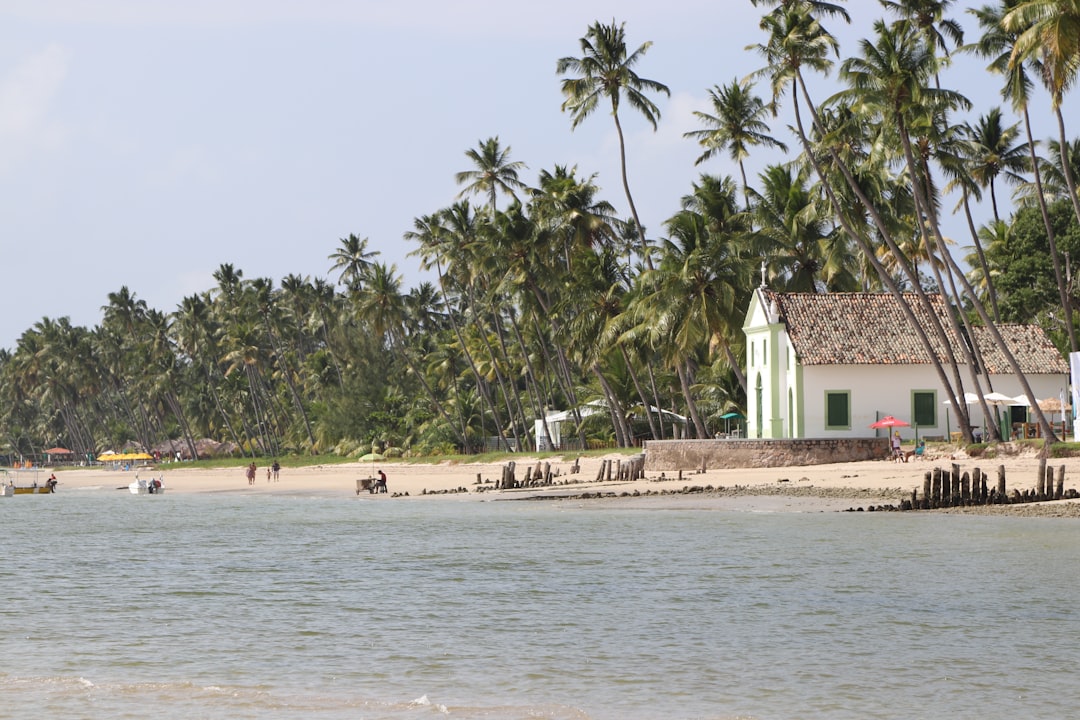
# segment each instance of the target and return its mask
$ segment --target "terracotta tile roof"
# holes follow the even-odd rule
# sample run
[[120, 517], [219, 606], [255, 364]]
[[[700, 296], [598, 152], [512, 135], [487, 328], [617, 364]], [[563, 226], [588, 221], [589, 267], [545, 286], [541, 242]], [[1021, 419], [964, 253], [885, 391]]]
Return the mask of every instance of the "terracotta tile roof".
[[[1006, 343], [1026, 374], [1055, 373], [1069, 373], [1068, 361], [1048, 339], [1042, 328], [1036, 325], [1008, 324], [998, 324], [998, 329]], [[1004, 355], [993, 341], [987, 329], [980, 326], [972, 328], [977, 344], [982, 352], [982, 359], [990, 374], [1013, 374]]]
[[[895, 297], [885, 293], [780, 293], [764, 290], [766, 301], [775, 305], [800, 362], [805, 366], [831, 364], [930, 364], [930, 356], [908, 323]], [[1025, 374], [1068, 373], [1068, 364], [1039, 326], [1001, 324], [997, 327]], [[991, 374], [1013, 374], [1010, 367], [984, 327], [975, 327], [973, 333]], [[912, 292], [903, 297], [925, 328], [929, 327], [927, 311]], [[930, 294], [930, 298], [936, 314], [944, 318], [945, 302], [940, 294]], [[964, 363], [962, 347], [945, 325], [958, 362]], [[932, 333], [928, 333], [939, 357], [944, 357], [941, 346]]]

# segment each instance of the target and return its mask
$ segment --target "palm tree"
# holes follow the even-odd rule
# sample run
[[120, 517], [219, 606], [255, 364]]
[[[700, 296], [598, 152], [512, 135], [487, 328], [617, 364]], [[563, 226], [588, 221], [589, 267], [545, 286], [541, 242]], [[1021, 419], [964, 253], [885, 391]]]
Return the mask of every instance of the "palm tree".
[[[971, 207], [972, 201], [982, 201], [982, 181], [974, 176], [981, 170], [1000, 168], [995, 155], [986, 155], [975, 140], [976, 132], [967, 122], [949, 129], [946, 139], [935, 153], [936, 160], [949, 181], [943, 190], [946, 194], [959, 188], [961, 197], [953, 212], [963, 208], [965, 219], [975, 248], [974, 259], [978, 260], [981, 267], [980, 276], [988, 282], [979, 297], [990, 303], [995, 323], [1001, 321], [996, 293], [979, 232], [976, 227]], [[984, 172], [982, 179], [992, 181], [996, 174], [988, 176]], [[982, 132], [984, 140], [989, 138], [994, 132]], [[996, 141], [987, 143], [988, 146], [997, 145]], [[1021, 156], [1025, 164], [1027, 156]], [[984, 164], [983, 159], [992, 161]]]
[[963, 28], [956, 20], [944, 17], [945, 12], [954, 0], [879, 0], [880, 4], [904, 20], [913, 24], [931, 49], [939, 50], [948, 55], [950, 41], [954, 49], [963, 43]]
[[1057, 247], [1056, 237], [1043, 190], [1040, 166], [1036, 153], [1029, 110], [1029, 98], [1033, 84], [1028, 73], [1029, 68], [1040, 74], [1043, 70], [1038, 58], [1016, 52], [1021, 29], [1006, 27], [1004, 20], [1023, 4], [1022, 0], [999, 0], [998, 4], [985, 6], [971, 11], [976, 17], [984, 34], [968, 48], [981, 57], [990, 59], [989, 70], [1003, 75], [1005, 82], [1001, 93], [1022, 116], [1035, 187], [1035, 196], [1047, 235], [1049, 249], [1069, 339], [1071, 351], [1076, 352], [1080, 347], [1073, 321], [1072, 302]]
[[[808, 91], [802, 69], [825, 72], [832, 66], [828, 55], [836, 51], [837, 41], [822, 28], [807, 2], [792, 2], [778, 7], [763, 17], [760, 27], [769, 35], [766, 43], [753, 46], [766, 58], [768, 65], [756, 74], [770, 76], [775, 99], [780, 97], [790, 84], [793, 88], [793, 107], [796, 129], [807, 159], [811, 163], [832, 206], [838, 210], [836, 218], [847, 235], [860, 248], [863, 258], [871, 265], [885, 287], [897, 298], [914, 334], [930, 354], [932, 363], [942, 385], [955, 397], [952, 389], [960, 380], [955, 361], [949, 362], [954, 379], [950, 380], [927, 333], [932, 331], [938, 346], [949, 344], [941, 323], [932, 322], [930, 328], [924, 328], [903, 298], [899, 284], [877, 257], [877, 252], [864, 225], [869, 221], [900, 263], [924, 305], [931, 305], [906, 258], [894, 241], [891, 227], [881, 211], [880, 205], [868, 195], [863, 174], [843, 159], [851, 149], [836, 145], [836, 139], [828, 136]], [[866, 139], [859, 141], [863, 147], [881, 147], [869, 143], [867, 130], [879, 123], [863, 112], [861, 100], [855, 98], [850, 106], [857, 111], [857, 124]], [[809, 110], [816, 142], [811, 141], [802, 119], [799, 100], [800, 94]], [[965, 434], [970, 438], [970, 428], [965, 417], [961, 416]], [[843, 178], [841, 184], [835, 186], [829, 181], [837, 179], [837, 173]], [[843, 123], [854, 128], [856, 123]]]
[[[1074, 176], [1080, 175], [1080, 138], [1069, 141], [1065, 154], [1061, 151], [1061, 144], [1055, 139], [1048, 140], [1046, 157], [1039, 157], [1037, 160], [1041, 177], [1041, 193], [1046, 203], [1067, 199], [1069, 191], [1062, 168], [1067, 161]], [[1037, 196], [1038, 190], [1033, 181], [1019, 185], [1013, 195], [1014, 202], [1022, 206], [1034, 206], [1038, 203]]]
[[510, 147], [500, 148], [499, 137], [495, 136], [479, 143], [477, 148], [468, 150], [465, 154], [475, 165], [475, 169], [458, 172], [455, 176], [455, 181], [460, 185], [468, 183], [458, 196], [487, 194], [489, 201], [489, 213], [495, 213], [497, 195], [500, 191], [516, 199], [515, 191], [525, 189], [525, 184], [518, 179], [518, 171], [524, 168], [525, 164], [519, 161], [510, 161]]
[[702, 129], [684, 133], [684, 137], [696, 139], [705, 150], [696, 160], [695, 166], [712, 157], [717, 153], [727, 149], [732, 160], [738, 164], [742, 179], [744, 196], [749, 210], [749, 189], [744, 162], [750, 153], [750, 148], [758, 146], [776, 148], [786, 153], [788, 149], [783, 143], [768, 135], [769, 127], [762, 119], [769, 110], [768, 106], [752, 92], [753, 84], [747, 81], [734, 80], [724, 87], [716, 86], [709, 90], [714, 114], [697, 111], [693, 113], [706, 127]]
[[[1059, 132], [1059, 143], [1063, 146], [1068, 144], [1061, 104], [1066, 90], [1073, 85], [1080, 70], [1080, 0], [1024, 0], [1003, 16], [1001, 24], [1006, 31], [1018, 33], [1010, 59], [1010, 65], [1021, 64], [1031, 58], [1038, 58], [1042, 72], [1041, 76], [1050, 94]], [[1065, 162], [1062, 169], [1076, 217], [1080, 223], [1080, 200], [1071, 168]]]
[[[919, 142], [935, 148], [941, 141], [941, 132], [936, 122], [946, 111], [970, 105], [965, 97], [953, 91], [927, 87], [926, 81], [938, 64], [926, 45], [918, 39], [910, 27], [888, 27], [880, 21], [875, 24], [876, 42], [862, 41], [860, 55], [845, 60], [840, 74], [852, 87], [844, 93], [871, 110], [868, 120], [881, 119], [900, 139], [908, 179], [912, 186], [918, 217], [926, 219], [919, 226], [926, 243], [934, 242], [934, 252], [946, 263], [952, 296], [959, 302], [961, 295], [954, 285], [956, 279], [963, 287], [963, 297], [969, 299], [1002, 354], [1017, 376], [1023, 389], [1030, 397], [1031, 390], [1018, 363], [960, 267], [956, 264], [948, 250], [937, 217], [937, 200], [926, 152], [915, 153], [912, 137], [920, 137]], [[976, 391], [980, 384], [973, 359], [969, 356], [968, 365]], [[961, 335], [956, 316], [950, 313], [947, 318], [956, 337]], [[1049, 438], [1053, 430], [1039, 411], [1040, 421]]]
[[990, 192], [994, 221], [1000, 221], [995, 188], [995, 180], [1001, 176], [1013, 184], [1020, 184], [1024, 179], [1020, 173], [1025, 172], [1030, 166], [1027, 143], [1016, 143], [1020, 133], [1018, 123], [1003, 127], [1000, 108], [995, 107], [980, 117], [974, 126], [965, 124], [964, 133], [970, 150], [967, 165], [972, 178]]
[[804, 6], [810, 13], [834, 17], [840, 17], [850, 23], [850, 18], [847, 12], [841, 5], [821, 0], [751, 0], [751, 5], [773, 7], [778, 11], [786, 10], [794, 6]]
[[617, 229], [619, 223], [612, 205], [606, 201], [595, 199], [599, 191], [594, 175], [581, 179], [577, 178], [576, 169], [557, 164], [552, 171], [542, 170], [539, 176], [538, 188], [532, 190], [529, 206], [530, 216], [546, 237], [550, 237], [560, 247], [567, 272], [573, 272], [573, 257], [582, 251], [591, 252], [597, 248], [612, 247], [619, 239]]
[[769, 264], [783, 277], [786, 292], [820, 292], [825, 286], [826, 263], [831, 236], [835, 235], [827, 222], [824, 208], [807, 185], [807, 177], [783, 165], [770, 165], [760, 175], [762, 191], [754, 192], [755, 204], [753, 213], [758, 234], [770, 240], [770, 248], [766, 251], [772, 260]]
[[414, 219], [414, 230], [405, 233], [403, 238], [420, 242], [420, 247], [413, 252], [422, 258], [422, 269], [429, 270], [434, 267], [437, 271], [440, 291], [452, 329], [476, 382], [477, 390], [487, 405], [493, 419], [501, 442], [506, 442], [500, 417], [485, 376], [480, 372], [477, 359], [465, 336], [467, 330], [458, 319], [459, 313], [458, 304], [464, 305], [473, 319], [478, 322], [480, 315], [475, 303], [475, 280], [470, 260], [476, 245], [478, 231], [477, 220], [468, 204], [462, 201], [435, 214]]
[[330, 271], [339, 270], [339, 284], [346, 285], [353, 293], [360, 289], [362, 280], [372, 264], [372, 259], [381, 253], [377, 251], [368, 251], [368, 238], [361, 238], [353, 233], [347, 237], [340, 239], [341, 246], [327, 258], [334, 261]]
[[631, 193], [627, 177], [625, 140], [619, 114], [620, 104], [623, 99], [649, 122], [656, 131], [661, 110], [645, 95], [646, 90], [670, 96], [670, 91], [665, 84], [639, 77], [633, 69], [651, 46], [652, 42], [645, 42], [630, 54], [627, 49], [625, 34], [625, 22], [617, 25], [614, 20], [609, 26], [596, 21], [580, 41], [582, 57], [564, 57], [558, 60], [556, 70], [558, 75], [573, 73], [579, 76], [563, 79], [561, 88], [565, 99], [561, 110], [571, 112], [572, 128], [576, 127], [595, 110], [603, 98], [609, 101], [619, 141], [622, 183], [638, 236], [641, 254], [648, 268], [652, 268], [647, 239]]

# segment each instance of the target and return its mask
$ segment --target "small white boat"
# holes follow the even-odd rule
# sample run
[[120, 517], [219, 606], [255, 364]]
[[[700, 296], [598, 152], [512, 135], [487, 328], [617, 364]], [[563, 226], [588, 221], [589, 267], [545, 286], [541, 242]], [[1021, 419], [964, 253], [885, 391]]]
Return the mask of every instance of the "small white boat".
[[152, 479], [148, 481], [143, 479], [136, 478], [136, 480], [129, 484], [128, 488], [130, 493], [136, 495], [156, 494], [157, 495], [164, 494], [165, 490], [160, 479]]

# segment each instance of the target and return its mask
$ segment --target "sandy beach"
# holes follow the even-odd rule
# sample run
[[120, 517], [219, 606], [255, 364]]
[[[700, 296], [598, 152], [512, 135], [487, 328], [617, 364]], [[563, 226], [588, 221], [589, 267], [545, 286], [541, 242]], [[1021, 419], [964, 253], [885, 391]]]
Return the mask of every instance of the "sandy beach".
[[[815, 512], [894, 504], [922, 489], [925, 473], [936, 467], [946, 469], [957, 462], [963, 472], [978, 468], [996, 478], [999, 465], [1005, 467], [1009, 491], [1035, 488], [1040, 459], [1032, 453], [999, 458], [972, 458], [942, 455], [899, 463], [887, 460], [805, 466], [682, 471], [646, 472], [646, 477], [632, 482], [596, 480], [603, 457], [581, 457], [579, 473], [571, 474], [575, 457], [547, 458], [555, 477], [554, 486], [496, 490], [504, 463], [475, 463], [453, 460], [436, 464], [389, 461], [282, 468], [277, 481], [267, 479], [265, 465], [258, 468], [255, 485], [249, 485], [242, 468], [190, 468], [179, 462], [131, 472], [101, 468], [57, 469], [58, 493], [86, 490], [123, 490], [136, 478], [162, 478], [167, 494], [186, 493], [270, 494], [334, 496], [372, 502], [407, 501], [436, 497], [486, 501], [559, 497], [581, 500], [603, 497], [615, 502], [657, 502], [760, 511]], [[1080, 501], [1061, 501], [1018, 506], [979, 508], [978, 512], [1080, 517]], [[1080, 458], [1049, 459], [1048, 468], [1065, 467], [1065, 489], [1080, 488]], [[357, 493], [358, 480], [373, 476], [381, 468], [388, 476], [387, 494]], [[517, 458], [517, 478], [538, 464], [536, 458]], [[12, 474], [17, 484], [26, 484], [29, 476]], [[37, 476], [42, 483], [48, 477], [49, 469], [42, 469]], [[947, 512], [970, 512], [974, 509], [952, 509]]]

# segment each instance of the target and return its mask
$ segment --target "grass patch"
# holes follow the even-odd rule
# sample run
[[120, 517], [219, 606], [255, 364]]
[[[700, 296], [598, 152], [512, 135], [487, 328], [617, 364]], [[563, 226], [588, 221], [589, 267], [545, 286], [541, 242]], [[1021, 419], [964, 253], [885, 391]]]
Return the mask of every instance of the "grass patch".
[[[486, 464], [510, 462], [525, 457], [543, 460], [553, 458], [569, 460], [580, 457], [595, 457], [617, 454], [629, 457], [642, 454], [640, 448], [611, 448], [599, 450], [530, 452], [526, 453], [493, 452], [470, 455], [435, 455], [426, 457], [388, 458], [375, 462], [379, 464], [409, 465], [482, 463]], [[304, 455], [288, 455], [275, 458], [259, 457], [253, 459], [261, 470], [267, 467], [276, 459], [283, 469], [325, 465], [337, 465], [357, 462], [357, 456], [342, 456], [325, 454], [316, 456]], [[251, 457], [233, 457], [229, 458], [216, 458], [178, 463], [164, 463], [157, 465], [158, 470], [179, 469], [244, 468], [252, 461]]]
[[426, 457], [413, 457], [398, 461], [407, 464], [434, 464], [447, 463], [451, 464], [478, 463], [488, 464], [508, 462], [518, 460], [524, 457], [542, 460], [554, 458], [569, 460], [580, 457], [601, 457], [612, 454], [624, 455], [628, 457], [640, 455], [642, 451], [640, 448], [608, 448], [607, 449], [576, 451], [577, 450], [512, 453], [503, 451], [483, 453], [472, 455], [446, 455]]
[[1054, 458], [1067, 458], [1080, 456], [1080, 443], [1074, 442], [1060, 442], [1049, 445], [1048, 452], [1049, 457]]
[[984, 443], [974, 443], [966, 446], [965, 451], [968, 456], [972, 458], [985, 457], [993, 457], [994, 455], [993, 451], [989, 449], [988, 445]]

